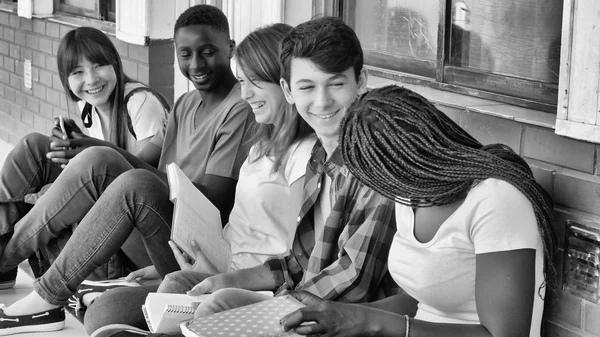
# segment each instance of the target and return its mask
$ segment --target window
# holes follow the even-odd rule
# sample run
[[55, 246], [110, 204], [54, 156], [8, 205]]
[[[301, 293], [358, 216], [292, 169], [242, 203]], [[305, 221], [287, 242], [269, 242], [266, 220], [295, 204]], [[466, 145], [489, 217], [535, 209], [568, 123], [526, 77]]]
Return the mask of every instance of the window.
[[526, 1], [518, 0], [420, 0], [379, 0], [375, 1], [343, 0], [339, 4], [343, 19], [356, 30], [365, 50], [365, 64], [381, 69], [385, 76], [409, 76], [416, 75], [419, 82], [445, 89], [552, 112], [556, 112], [560, 58], [563, 0]]
[[106, 21], [115, 22], [115, 0], [58, 0], [57, 7], [60, 11], [73, 14], [87, 17]]

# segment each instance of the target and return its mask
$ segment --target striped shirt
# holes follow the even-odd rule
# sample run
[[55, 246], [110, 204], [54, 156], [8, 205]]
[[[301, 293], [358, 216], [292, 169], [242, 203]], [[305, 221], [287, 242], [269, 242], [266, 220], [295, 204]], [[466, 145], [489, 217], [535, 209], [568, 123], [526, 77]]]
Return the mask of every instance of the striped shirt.
[[[286, 255], [269, 259], [264, 264], [270, 268], [279, 286], [275, 293], [288, 289], [306, 290], [324, 299], [346, 302], [362, 302], [369, 301], [380, 295], [380, 286], [388, 283], [387, 262], [388, 253], [395, 232], [394, 211], [394, 203], [364, 185], [352, 176], [343, 162], [340, 150], [336, 149], [330, 159], [326, 160], [327, 154], [320, 142], [316, 142], [308, 165], [305, 180], [304, 201], [298, 219], [298, 225], [292, 248]], [[322, 173], [326, 173], [331, 179], [332, 210], [325, 222], [323, 230], [315, 230], [314, 217], [314, 207], [317, 201], [322, 181]]]

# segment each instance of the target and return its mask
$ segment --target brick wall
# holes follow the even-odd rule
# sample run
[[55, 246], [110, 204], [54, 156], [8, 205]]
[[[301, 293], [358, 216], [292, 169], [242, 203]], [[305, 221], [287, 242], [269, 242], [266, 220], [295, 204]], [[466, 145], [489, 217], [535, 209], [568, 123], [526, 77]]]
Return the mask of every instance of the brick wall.
[[[26, 134], [35, 131], [47, 134], [52, 126], [52, 118], [62, 114], [76, 120], [80, 118], [76, 105], [66, 98], [57, 72], [56, 55], [60, 39], [73, 27], [52, 20], [35, 18], [29, 19], [19, 17], [14, 13], [0, 11], [0, 139], [13, 145]], [[148, 47], [129, 44], [109, 36], [121, 55], [125, 73], [132, 78], [153, 87], [166, 97], [169, 102], [173, 101], [174, 52], [171, 40], [151, 41]], [[32, 60], [32, 89], [25, 88], [23, 80], [24, 59]]]
[[[551, 194], [556, 204], [555, 211], [560, 250], [558, 261], [555, 266], [560, 275], [563, 271], [563, 264], [566, 222], [571, 220], [591, 226], [600, 228], [600, 168], [598, 162], [600, 158], [600, 145], [583, 142], [556, 135], [553, 130], [469, 111], [437, 105], [456, 122], [484, 144], [497, 143], [507, 144], [529, 162], [538, 182]], [[556, 293], [547, 293], [545, 313], [545, 337], [584, 337], [600, 336], [600, 306], [559, 289]], [[562, 284], [561, 277], [558, 284]]]

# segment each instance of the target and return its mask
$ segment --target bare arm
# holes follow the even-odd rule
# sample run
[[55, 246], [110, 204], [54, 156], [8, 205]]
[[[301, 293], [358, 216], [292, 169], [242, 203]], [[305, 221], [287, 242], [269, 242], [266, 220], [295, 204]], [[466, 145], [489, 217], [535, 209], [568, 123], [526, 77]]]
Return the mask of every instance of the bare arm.
[[270, 269], [267, 266], [262, 265], [251, 268], [243, 269], [215, 275], [207, 278], [193, 288], [188, 294], [195, 296], [206, 293], [210, 293], [223, 288], [238, 288], [256, 291], [266, 291], [273, 290], [277, 285], [274, 277]]
[[[520, 249], [517, 250], [478, 254], [476, 258], [476, 306], [481, 325], [435, 323], [411, 319], [410, 324], [410, 337], [426, 336], [453, 337], [484, 337], [529, 336], [535, 290], [535, 249]], [[354, 305], [325, 301], [319, 301], [312, 298], [305, 300], [309, 306], [286, 316], [284, 326], [288, 330], [294, 328], [301, 335], [331, 333], [327, 336], [397, 336], [405, 331], [406, 325], [400, 307], [389, 304], [401, 298], [395, 297], [369, 305]], [[317, 323], [298, 327], [302, 322], [316, 321]], [[393, 313], [375, 308], [396, 308]]]

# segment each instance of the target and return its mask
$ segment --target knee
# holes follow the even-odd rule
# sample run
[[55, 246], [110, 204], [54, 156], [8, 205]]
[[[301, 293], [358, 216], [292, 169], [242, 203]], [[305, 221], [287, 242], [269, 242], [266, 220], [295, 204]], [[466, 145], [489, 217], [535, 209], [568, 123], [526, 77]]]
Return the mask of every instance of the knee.
[[26, 150], [31, 153], [38, 153], [42, 152], [45, 153], [49, 151], [50, 138], [47, 136], [36, 132], [25, 135], [14, 148], [13, 152], [17, 152], [21, 151]]
[[125, 161], [125, 158], [117, 151], [109, 147], [101, 146], [93, 146], [85, 149], [76, 156], [71, 160], [70, 164], [74, 162], [82, 162], [91, 167], [98, 165], [111, 165], [111, 163]]
[[101, 327], [112, 324], [127, 324], [137, 326], [143, 324], [143, 320], [141, 311], [141, 307], [145, 300], [146, 296], [157, 288], [138, 287], [130, 288], [127, 287], [123, 288], [117, 288], [106, 291], [102, 295], [95, 299], [93, 303], [89, 305], [85, 313], [84, 324], [86, 330], [89, 335]]
[[168, 192], [168, 187], [164, 181], [155, 174], [145, 169], [132, 169], [125, 172], [118, 177], [118, 184], [123, 186], [125, 191], [142, 193], [146, 195], [150, 195], [156, 193], [156, 191], [164, 189]]

